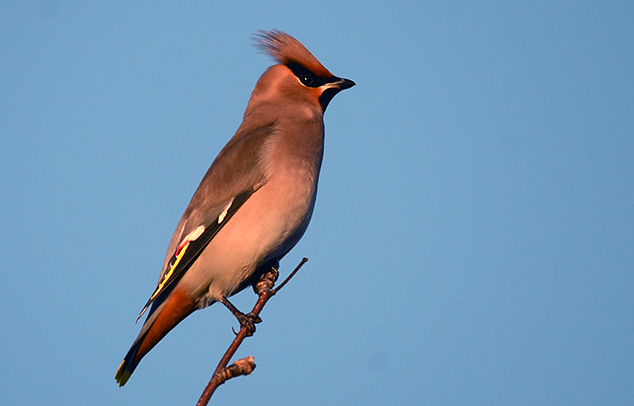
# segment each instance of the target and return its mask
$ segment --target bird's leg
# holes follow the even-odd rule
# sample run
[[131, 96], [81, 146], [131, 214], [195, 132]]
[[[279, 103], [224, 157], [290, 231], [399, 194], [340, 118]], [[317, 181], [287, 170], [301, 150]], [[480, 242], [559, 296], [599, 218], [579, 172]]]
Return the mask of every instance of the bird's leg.
[[254, 273], [254, 277], [251, 278], [251, 284], [254, 291], [258, 296], [262, 296], [266, 291], [270, 291], [273, 287], [279, 276], [279, 262], [277, 259], [273, 259], [262, 266]]
[[256, 329], [255, 324], [262, 322], [261, 318], [252, 313], [245, 314], [239, 311], [224, 295], [219, 301], [228, 308], [231, 313], [236, 317], [239, 322], [241, 327], [246, 327], [246, 336], [252, 336]]
[[[262, 296], [266, 292], [270, 292], [279, 274], [278, 270], [279, 266], [279, 261], [275, 259], [268, 262], [259, 268], [250, 279], [250, 282], [254, 290], [258, 296]], [[241, 327], [246, 327], [246, 336], [252, 336], [256, 329], [255, 324], [259, 323], [263, 320], [252, 312], [245, 314], [240, 311], [228, 300], [226, 296], [222, 296], [219, 301], [226, 306], [229, 310], [238, 320]]]

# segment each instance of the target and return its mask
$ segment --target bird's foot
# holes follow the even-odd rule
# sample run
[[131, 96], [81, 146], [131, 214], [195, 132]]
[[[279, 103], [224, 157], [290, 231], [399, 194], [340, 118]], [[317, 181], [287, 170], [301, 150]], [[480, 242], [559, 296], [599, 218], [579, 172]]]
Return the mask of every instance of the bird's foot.
[[[240, 324], [240, 327], [246, 329], [246, 336], [248, 337], [253, 335], [256, 330], [255, 324], [259, 323], [263, 320], [252, 312], [245, 314], [238, 310], [226, 297], [222, 297], [220, 302], [226, 306], [237, 319]], [[234, 333], [237, 334], [234, 329]]]
[[[239, 313], [241, 314], [234, 314], [238, 320], [240, 324], [241, 328], [246, 328], [246, 336], [249, 337], [253, 335], [256, 330], [255, 324], [261, 323], [262, 319], [251, 312], [247, 314]], [[237, 335], [235, 331], [233, 332]]]

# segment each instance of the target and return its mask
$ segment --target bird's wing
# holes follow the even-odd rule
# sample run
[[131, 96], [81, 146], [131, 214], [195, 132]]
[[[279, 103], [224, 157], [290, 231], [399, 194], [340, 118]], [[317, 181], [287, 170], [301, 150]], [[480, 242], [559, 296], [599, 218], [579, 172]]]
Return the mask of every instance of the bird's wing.
[[222, 150], [204, 177], [179, 223], [169, 245], [165, 262], [157, 286], [145, 305], [137, 320], [141, 317], [152, 303], [152, 309], [157, 308], [175, 285], [189, 269], [209, 243], [248, 199], [254, 193], [266, 183], [266, 173], [261, 155], [267, 140], [274, 130], [274, 124], [247, 131], [239, 131]]

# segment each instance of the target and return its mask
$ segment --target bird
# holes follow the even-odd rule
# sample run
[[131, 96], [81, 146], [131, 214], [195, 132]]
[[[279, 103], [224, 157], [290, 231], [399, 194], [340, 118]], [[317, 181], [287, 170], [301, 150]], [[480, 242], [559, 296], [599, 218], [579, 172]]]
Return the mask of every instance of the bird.
[[243, 121], [233, 136], [219, 153], [204, 176], [179, 222], [169, 244], [157, 285], [136, 321], [147, 311], [147, 317], [139, 333], [114, 376], [120, 387], [125, 385], [142, 358], [168, 333], [190, 314], [218, 302], [225, 304], [242, 324], [248, 324], [250, 316], [240, 313], [227, 299], [255, 282], [259, 275], [273, 267], [278, 268], [279, 262], [296, 244], [306, 231], [313, 212], [324, 149], [324, 113], [329, 103], [336, 94], [355, 85], [354, 81], [335, 76], [320, 63], [298, 40], [280, 30], [259, 31], [253, 37], [257, 48], [276, 62], [263, 73], [254, 87], [243, 116]]

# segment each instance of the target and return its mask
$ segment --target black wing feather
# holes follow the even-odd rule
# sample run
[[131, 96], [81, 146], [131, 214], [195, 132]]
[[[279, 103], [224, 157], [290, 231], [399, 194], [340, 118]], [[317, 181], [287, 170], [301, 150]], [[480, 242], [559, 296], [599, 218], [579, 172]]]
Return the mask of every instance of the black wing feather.
[[[241, 193], [234, 198], [222, 221], [213, 221], [198, 238], [190, 242], [182, 257], [178, 260], [178, 251], [174, 253], [168, 264], [168, 270], [178, 261], [177, 265], [172, 271], [165, 274], [164, 279], [160, 282], [141, 312], [137, 320], [140, 319], [150, 305], [160, 296], [164, 296], [172, 290], [176, 283], [181, 278], [197, 259], [209, 243], [238, 210], [248, 199], [255, 191], [253, 188]], [[148, 316], [154, 311], [154, 305]]]

